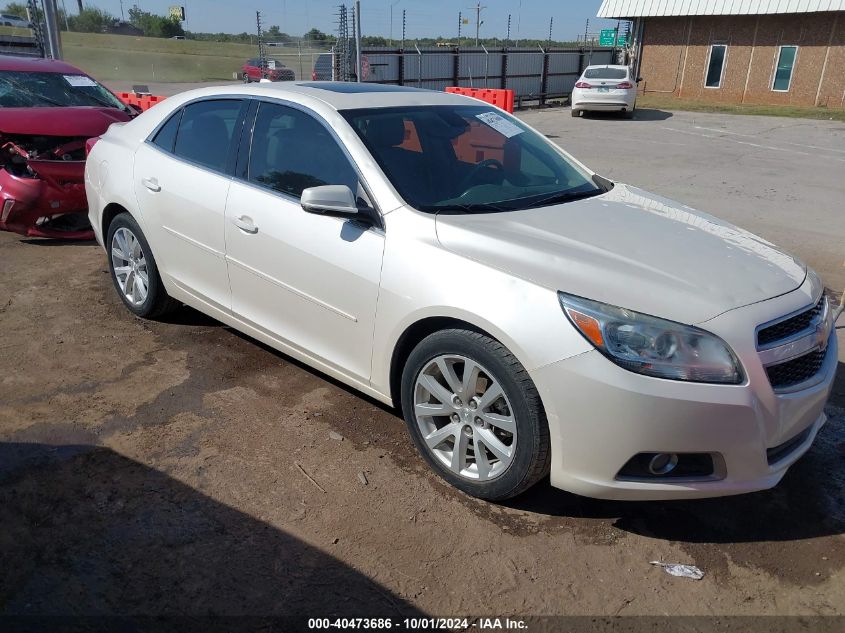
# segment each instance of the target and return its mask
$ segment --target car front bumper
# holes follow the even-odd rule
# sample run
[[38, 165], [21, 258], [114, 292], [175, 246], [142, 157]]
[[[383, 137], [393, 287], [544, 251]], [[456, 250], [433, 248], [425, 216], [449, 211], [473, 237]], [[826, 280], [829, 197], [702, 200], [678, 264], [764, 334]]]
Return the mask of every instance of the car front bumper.
[[[722, 385], [656, 379], [622, 369], [594, 350], [531, 371], [543, 399], [549, 423], [552, 446], [551, 482], [555, 487], [590, 497], [627, 500], [674, 499], [733, 495], [771, 488], [779, 482], [789, 467], [809, 449], [826, 419], [824, 407], [831, 390], [838, 362], [836, 331], [830, 333], [824, 363], [809, 387], [787, 393], [775, 393], [760, 368], [753, 367], [754, 358], [739, 354], [748, 375], [743, 385]], [[710, 454], [715, 468], [710, 476], [674, 477], [629, 477], [619, 473], [634, 456], [643, 453]]]
[[[85, 214], [87, 207], [83, 179], [84, 161], [40, 161], [47, 177], [30, 176], [24, 177], [11, 174], [5, 169], [0, 169], [0, 230], [8, 231], [31, 237], [37, 237], [77, 239], [90, 239], [93, 235], [90, 229], [71, 231], [61, 231], [51, 230], [48, 224], [40, 224], [42, 219], [69, 214]], [[56, 164], [56, 175], [43, 167]]]

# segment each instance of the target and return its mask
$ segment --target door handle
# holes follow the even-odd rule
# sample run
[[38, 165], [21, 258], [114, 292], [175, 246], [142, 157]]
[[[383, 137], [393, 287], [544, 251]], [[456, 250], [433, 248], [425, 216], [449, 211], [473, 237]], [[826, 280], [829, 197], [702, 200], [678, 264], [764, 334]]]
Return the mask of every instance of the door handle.
[[252, 234], [258, 233], [258, 228], [251, 219], [245, 216], [240, 216], [242, 217], [233, 219], [233, 224], [243, 231]]
[[141, 181], [144, 186], [149, 190], [153, 192], [158, 192], [161, 190], [161, 186], [159, 184], [157, 179], [153, 177], [144, 177]]

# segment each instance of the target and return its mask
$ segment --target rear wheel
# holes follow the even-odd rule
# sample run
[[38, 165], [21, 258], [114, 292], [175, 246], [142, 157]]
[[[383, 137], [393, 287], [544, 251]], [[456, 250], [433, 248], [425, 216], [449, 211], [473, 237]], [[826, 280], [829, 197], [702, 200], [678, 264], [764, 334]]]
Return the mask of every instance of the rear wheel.
[[581, 110], [576, 109], [572, 108], [574, 109], [571, 109], [571, 116], [574, 117], [580, 117], [582, 112]]
[[156, 263], [148, 244], [138, 224], [130, 214], [124, 212], [117, 215], [109, 226], [106, 244], [109, 252], [109, 267], [113, 283], [124, 305], [137, 316], [148, 318], [158, 317], [174, 309], [180, 305], [167, 294], [159, 275]]
[[402, 376], [402, 409], [413, 441], [430, 466], [450, 484], [473, 496], [489, 500], [502, 500], [518, 495], [533, 485], [548, 472], [550, 455], [548, 426], [538, 392], [527, 372], [518, 361], [501, 343], [479, 332], [454, 329], [435, 333], [423, 340], [409, 356]]
[[242, 79], [243, 83], [250, 83], [251, 80], [248, 74], [249, 73], [244, 72], [242, 75]]

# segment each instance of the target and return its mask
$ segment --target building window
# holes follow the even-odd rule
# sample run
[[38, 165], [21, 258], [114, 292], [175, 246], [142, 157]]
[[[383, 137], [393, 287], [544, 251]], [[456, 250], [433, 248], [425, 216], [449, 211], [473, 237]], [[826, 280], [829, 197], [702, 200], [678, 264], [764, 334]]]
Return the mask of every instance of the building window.
[[710, 88], [719, 88], [721, 84], [722, 80], [725, 63], [727, 47], [726, 45], [711, 45], [705, 82], [705, 87]]
[[797, 46], [781, 46], [779, 52], [772, 88], [772, 90], [786, 92], [790, 89], [794, 66], [797, 55]]

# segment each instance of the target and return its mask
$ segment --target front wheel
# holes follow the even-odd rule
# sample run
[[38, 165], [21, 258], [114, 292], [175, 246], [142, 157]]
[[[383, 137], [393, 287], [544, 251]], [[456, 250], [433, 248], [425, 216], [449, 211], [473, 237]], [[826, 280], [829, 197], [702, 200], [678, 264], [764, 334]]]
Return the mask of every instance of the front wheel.
[[475, 497], [495, 501], [513, 497], [528, 489], [549, 471], [550, 443], [548, 426], [538, 392], [527, 372], [518, 361], [501, 343], [479, 332], [455, 329], [441, 331], [427, 337], [411, 353], [403, 371], [401, 392], [403, 414], [415, 445], [432, 468], [453, 486]]
[[571, 109], [571, 116], [575, 118], [580, 117], [582, 110], [574, 109], [575, 108]]
[[108, 229], [107, 242], [109, 267], [113, 283], [124, 305], [137, 316], [148, 318], [158, 317], [180, 305], [168, 295], [161, 280], [155, 260], [144, 235], [134, 218], [128, 213], [120, 213], [112, 221]]

